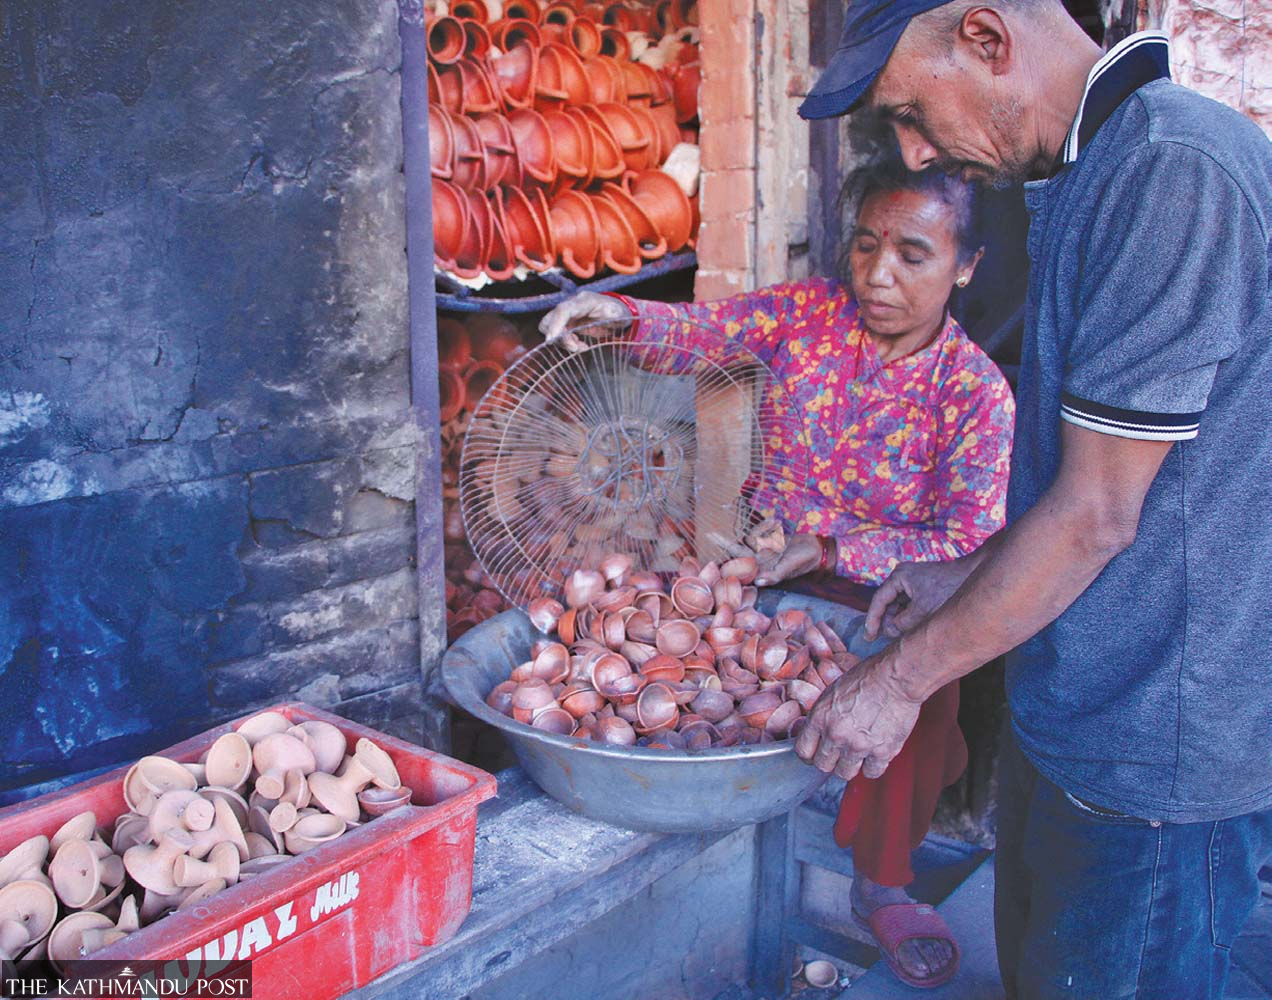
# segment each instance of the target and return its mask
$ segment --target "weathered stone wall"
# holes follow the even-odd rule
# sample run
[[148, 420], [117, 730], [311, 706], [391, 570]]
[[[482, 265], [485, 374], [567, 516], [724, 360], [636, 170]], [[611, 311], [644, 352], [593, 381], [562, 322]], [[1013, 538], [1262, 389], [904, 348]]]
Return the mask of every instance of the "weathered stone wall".
[[163, 0], [18, 0], [0, 9], [0, 431], [0, 791], [123, 760], [256, 705], [296, 696], [421, 740], [422, 726], [413, 506], [416, 461], [434, 459], [410, 418], [397, 9], [392, 0], [325, 3]]

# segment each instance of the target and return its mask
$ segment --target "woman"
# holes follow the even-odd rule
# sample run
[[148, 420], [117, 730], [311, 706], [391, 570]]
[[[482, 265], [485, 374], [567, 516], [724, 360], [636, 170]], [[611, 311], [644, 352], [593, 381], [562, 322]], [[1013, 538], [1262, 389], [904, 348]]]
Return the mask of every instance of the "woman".
[[[966, 287], [983, 253], [972, 233], [972, 189], [938, 172], [908, 173], [899, 165], [879, 165], [858, 173], [853, 182], [861, 197], [847, 257], [851, 288], [822, 279], [779, 285], [715, 302], [682, 306], [583, 292], [548, 314], [539, 326], [549, 340], [581, 349], [571, 325], [641, 317], [643, 331], [657, 319], [694, 321], [739, 339], [771, 367], [796, 405], [805, 409], [811, 445], [811, 477], [806, 496], [779, 499], [776, 512], [786, 530], [786, 546], [775, 555], [761, 554], [761, 584], [772, 584], [823, 569], [858, 583], [879, 584], [899, 561], [949, 560], [971, 552], [1003, 525], [1014, 407], [1007, 381], [949, 314], [946, 306], [954, 286]], [[948, 981], [957, 967], [958, 947], [937, 913], [910, 900], [904, 889], [914, 878], [909, 856], [928, 831], [941, 788], [955, 781], [966, 766], [966, 747], [957, 726], [957, 684], [930, 698], [906, 747], [881, 779], [855, 778], [845, 790], [835, 828], [836, 841], [854, 849], [853, 915], [871, 930], [894, 971], [910, 985], [933, 987]]]

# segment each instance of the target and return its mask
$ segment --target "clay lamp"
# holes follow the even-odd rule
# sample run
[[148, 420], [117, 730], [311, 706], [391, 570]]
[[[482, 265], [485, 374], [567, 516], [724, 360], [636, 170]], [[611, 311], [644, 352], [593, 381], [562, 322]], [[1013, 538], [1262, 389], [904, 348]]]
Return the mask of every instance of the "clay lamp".
[[572, 185], [585, 186], [591, 180], [594, 157], [594, 147], [593, 132], [585, 122], [562, 111], [543, 111], [542, 116], [548, 127], [554, 149], [557, 175], [555, 183], [558, 188]]
[[196, 778], [178, 762], [159, 756], [147, 756], [140, 759], [126, 775], [124, 781], [124, 796], [132, 811], [148, 816], [158, 799], [164, 792], [172, 790], [193, 790], [197, 787]]
[[213, 848], [206, 861], [200, 861], [185, 855], [177, 857], [174, 862], [173, 878], [176, 885], [183, 888], [191, 888], [200, 886], [214, 879], [222, 879], [225, 885], [232, 885], [238, 881], [240, 862], [239, 852], [233, 844], [224, 842]]
[[506, 55], [515, 46], [524, 42], [537, 54], [538, 48], [542, 45], [543, 39], [536, 21], [520, 17], [506, 16], [490, 28], [492, 44]]
[[531, 722], [531, 727], [562, 736], [571, 736], [577, 727], [574, 717], [562, 708], [549, 706], [535, 715]]
[[540, 27], [544, 37], [562, 41], [568, 37], [570, 25], [577, 15], [570, 4], [563, 2], [548, 3], [544, 8], [540, 18]]
[[11, 962], [15, 960], [18, 954], [27, 948], [31, 943], [26, 926], [13, 920], [3, 919], [0, 923], [0, 962]]
[[0, 887], [21, 880], [46, 880], [41, 870], [49, 854], [50, 844], [48, 837], [40, 834], [22, 842], [0, 858]]
[[[624, 110], [636, 122], [638, 133], [649, 141], [645, 149], [645, 166], [652, 169], [659, 166], [666, 158], [675, 144], [664, 146], [665, 136], [655, 116], [656, 108], [637, 105], [628, 106], [620, 105]], [[631, 169], [645, 169], [644, 166]]]
[[527, 606], [527, 613], [533, 626], [539, 631], [545, 634], [549, 634], [555, 631], [558, 622], [565, 609], [559, 602], [547, 597], [539, 597], [531, 600]]
[[504, 369], [502, 365], [492, 361], [481, 361], [473, 364], [464, 375], [466, 408], [474, 411], [481, 400], [503, 373]]
[[624, 32], [635, 30], [636, 25], [633, 19], [634, 13], [623, 0], [613, 0], [615, 1], [604, 5], [602, 15], [602, 23], [616, 28]]
[[764, 725], [765, 732], [777, 739], [784, 739], [788, 737], [794, 723], [802, 717], [803, 710], [800, 704], [793, 700], [787, 700], [771, 713]]
[[429, 55], [432, 61], [440, 65], [450, 65], [459, 60], [464, 52], [465, 40], [464, 27], [460, 20], [451, 16], [444, 16], [435, 19], [429, 27], [426, 42]]
[[110, 918], [98, 912], [83, 912], [71, 914], [60, 921], [53, 929], [49, 937], [47, 953], [49, 959], [57, 969], [65, 969], [68, 964], [83, 958], [89, 953], [84, 940], [84, 935], [91, 930], [114, 930], [114, 925]]
[[684, 246], [690, 235], [692, 227], [692, 209], [688, 199], [674, 179], [658, 170], [648, 170], [625, 178], [628, 191], [654, 223], [658, 230], [666, 239], [669, 250], [674, 252]]
[[580, 569], [573, 572], [566, 581], [564, 587], [564, 594], [567, 606], [576, 608], [590, 604], [605, 591], [605, 580], [600, 572]]
[[623, 217], [632, 231], [637, 243], [638, 251], [641, 257], [647, 260], [657, 259], [665, 254], [667, 249], [666, 240], [657, 230], [653, 222], [641, 207], [625, 190], [614, 184], [605, 184], [599, 199], [609, 201]]
[[460, 115], [464, 109], [464, 82], [457, 64], [449, 64], [438, 67], [434, 70], [439, 96], [435, 103], [439, 105], [451, 115]]
[[455, 258], [463, 246], [470, 223], [465, 195], [450, 183], [434, 178], [432, 183], [433, 232], [436, 261], [446, 270], [454, 271]]
[[181, 889], [172, 894], [159, 893], [145, 888], [139, 912], [140, 919], [143, 924], [150, 924], [170, 911], [175, 910], [182, 898]]
[[97, 855], [89, 846], [88, 841], [72, 840], [63, 843], [54, 856], [49, 866], [49, 874], [58, 897], [69, 909], [80, 909], [87, 906], [100, 889], [101, 881]]
[[[538, 73], [539, 53], [538, 44], [525, 39], [507, 44], [500, 55], [490, 58], [490, 77], [508, 108], [526, 108], [533, 104], [535, 97], [535, 85]], [[509, 29], [508, 37], [513, 38], [513, 29]]]
[[658, 627], [655, 645], [662, 654], [673, 657], [682, 658], [692, 653], [699, 642], [700, 634], [698, 627], [692, 622], [684, 620], [674, 620], [661, 623]]
[[541, 678], [532, 677], [518, 684], [512, 695], [512, 715], [516, 721], [529, 724], [537, 712], [557, 704], [550, 684]]
[[200, 794], [212, 803], [215, 809], [215, 804], [218, 799], [225, 801], [232, 814], [242, 827], [247, 826], [248, 814], [248, 803], [238, 791], [220, 786], [210, 785], [200, 789]]
[[491, 238], [492, 225], [489, 207], [483, 195], [475, 191], [466, 191], [464, 195], [469, 223], [462, 243], [454, 259], [453, 273], [464, 278], [474, 278], [482, 273]]
[[513, 694], [518, 685], [517, 681], [509, 680], [497, 684], [487, 696], [485, 700], [487, 705], [502, 714], [511, 716], [513, 703]]
[[449, 179], [452, 175], [452, 166], [454, 147], [454, 136], [449, 116], [439, 105], [429, 104], [429, 152], [431, 173], [434, 178]]
[[[651, 135], [657, 140], [652, 129], [652, 120], [647, 118], [643, 121], [636, 113], [640, 108], [633, 109], [617, 103], [597, 105], [596, 110], [617, 141], [623, 153], [623, 158], [629, 169], [638, 171], [650, 165], [650, 145]], [[655, 146], [653, 157], [656, 161], [658, 150]]]
[[601, 260], [613, 271], [625, 274], [635, 274], [643, 264], [635, 235], [616, 206], [608, 199], [592, 196], [592, 203], [598, 219], [601, 239]]
[[319, 772], [309, 776], [310, 789], [315, 802], [336, 816], [351, 822], [356, 822], [359, 814], [356, 794], [372, 782], [383, 788], [398, 788], [401, 783], [391, 759], [383, 750], [364, 738], [359, 740], [353, 757], [348, 759], [342, 773], [338, 776]]
[[651, 681], [665, 681], [679, 682], [683, 680], [686, 672], [684, 661], [675, 656], [659, 653], [642, 663], [640, 667], [641, 674]]
[[489, 20], [489, 11], [483, 0], [454, 0], [450, 4], [449, 9], [450, 15], [463, 21], [476, 21], [483, 25]]
[[187, 853], [198, 860], [206, 857], [215, 846], [224, 842], [230, 842], [238, 849], [241, 859], [246, 859], [248, 853], [242, 827], [237, 820], [236, 814], [226, 799], [216, 799], [214, 803], [215, 817], [212, 824], [207, 830], [191, 833], [193, 844]]
[[638, 720], [635, 728], [638, 734], [646, 734], [662, 728], [674, 728], [679, 718], [679, 711], [673, 693], [669, 687], [662, 683], [657, 682], [647, 684], [641, 691], [636, 702]]
[[644, 109], [652, 119], [659, 134], [660, 163], [666, 160], [675, 146], [682, 141], [678, 124], [676, 118], [674, 106], [670, 104], [661, 104]]
[[500, 97], [493, 82], [481, 63], [475, 58], [465, 56], [454, 65], [458, 67], [462, 97], [462, 110], [464, 114], [480, 114], [498, 110], [500, 106]]
[[600, 54], [613, 59], [618, 64], [631, 59], [631, 45], [625, 32], [618, 28], [611, 25], [607, 25], [601, 29], [601, 43]]
[[24, 878], [0, 888], [0, 923], [8, 929], [6, 935], [10, 942], [16, 939], [18, 933], [8, 924], [15, 924], [23, 930], [24, 940], [15, 946], [15, 951], [39, 943], [48, 935], [57, 917], [58, 901], [52, 888], [43, 882]]
[[320, 720], [307, 720], [297, 724], [287, 733], [302, 740], [314, 754], [318, 770], [333, 773], [340, 767], [343, 762], [348, 742], [341, 730], [331, 723]]
[[369, 817], [376, 818], [411, 802], [411, 789], [406, 786], [401, 786], [397, 789], [383, 789], [376, 787], [367, 788], [358, 793], [357, 798], [362, 809]]
[[504, 6], [503, 14], [506, 19], [525, 19], [537, 25], [542, 16], [542, 7], [537, 0], [509, 0]]
[[629, 61], [620, 64], [624, 74], [624, 83], [628, 104], [641, 104], [648, 107], [652, 102], [654, 86], [642, 63]]
[[530, 179], [543, 184], [550, 184], [556, 179], [556, 159], [552, 133], [542, 115], [528, 108], [519, 108], [509, 113], [508, 120], [518, 161], [522, 169], [523, 180]]
[[188, 852], [196, 845], [190, 833], [179, 828], [167, 831], [160, 839], [156, 846], [140, 845], [129, 849], [124, 856], [124, 864], [129, 875], [143, 887], [164, 895], [173, 895], [178, 888], [173, 879], [173, 869], [176, 858]]
[[585, 60], [601, 54], [601, 29], [593, 19], [585, 15], [576, 15], [569, 24], [566, 35], [570, 43], [579, 55]]
[[593, 728], [597, 739], [603, 743], [622, 746], [634, 746], [636, 742], [636, 732], [629, 722], [617, 716], [611, 716], [598, 719]]
[[470, 19], [462, 19], [464, 35], [464, 55], [480, 63], [486, 60], [491, 50], [492, 43], [490, 34], [486, 26], [478, 21]]
[[570, 47], [560, 42], [546, 42], [541, 46], [539, 58], [541, 74], [547, 66], [548, 79], [555, 82], [554, 94], [564, 94], [565, 101], [572, 105], [580, 105], [588, 102], [590, 94], [588, 79], [579, 55]]
[[111, 841], [111, 848], [114, 853], [121, 856], [130, 847], [146, 842], [149, 838], [149, 821], [147, 817], [140, 816], [133, 814], [126, 814], [117, 819]]
[[253, 855], [252, 841], [247, 839], [253, 835], [266, 841], [271, 847], [271, 853], [282, 853], [284, 849], [281, 833], [273, 829], [270, 820], [270, 810], [261, 805], [251, 806], [249, 817], [250, 832], [245, 835], [245, 841], [249, 846], [249, 861]]
[[560, 696], [560, 706], [575, 719], [581, 719], [588, 714], [598, 712], [604, 707], [605, 701], [604, 697], [589, 685], [579, 682], [567, 686]]
[[287, 849], [291, 854], [299, 854], [319, 846], [342, 835], [348, 827], [346, 821], [338, 815], [322, 814], [303, 816], [284, 836]]
[[773, 690], [762, 690], [745, 698], [738, 706], [738, 713], [747, 724], [759, 728], [763, 728], [769, 718], [779, 707], [782, 703], [781, 695]]
[[593, 177], [602, 180], [608, 180], [621, 176], [625, 168], [622, 149], [604, 121], [580, 108], [568, 108], [566, 113], [577, 117], [591, 131], [594, 150], [592, 164]]
[[[244, 835], [249, 849], [249, 862], [259, 858], [275, 856], [279, 853], [279, 846], [273, 840], [253, 831], [246, 831]], [[240, 873], [242, 870], [242, 866], [248, 863], [243, 861], [240, 865]]]
[[702, 579], [695, 577], [680, 577], [673, 583], [670, 594], [672, 603], [678, 611], [687, 617], [692, 618], [710, 614], [714, 604], [714, 597], [711, 589]]
[[227, 887], [225, 880], [218, 878], [204, 883], [197, 887], [185, 891], [176, 908], [178, 911], [190, 909], [204, 902]]
[[285, 785], [286, 771], [297, 769], [307, 776], [318, 768], [315, 755], [303, 741], [285, 733], [276, 733], [264, 738], [253, 747], [253, 762], [259, 773], [255, 785], [255, 790], [266, 798], [277, 799], [282, 797]]
[[278, 733], [284, 733], [292, 726], [292, 722], [281, 713], [274, 711], [267, 711], [251, 717], [238, 726], [235, 730], [253, 747], [261, 740], [267, 736]]
[[238, 788], [246, 782], [251, 770], [253, 758], [251, 745], [241, 732], [231, 732], [218, 737], [209, 750], [205, 759], [206, 775], [205, 784], [233, 789]]
[[551, 203], [550, 216], [552, 226], [563, 263], [571, 273], [580, 278], [589, 278], [595, 275], [600, 249], [598, 229], [599, 223], [590, 199], [576, 191], [566, 190], [558, 193]]
[[[491, 234], [485, 262], [485, 272], [493, 281], [505, 281], [513, 276], [517, 263], [502, 211], [502, 203], [497, 194], [491, 196], [487, 204], [491, 222]], [[496, 597], [495, 604], [490, 610], [492, 615], [501, 609], [502, 602]], [[493, 593], [488, 590], [482, 593]]]

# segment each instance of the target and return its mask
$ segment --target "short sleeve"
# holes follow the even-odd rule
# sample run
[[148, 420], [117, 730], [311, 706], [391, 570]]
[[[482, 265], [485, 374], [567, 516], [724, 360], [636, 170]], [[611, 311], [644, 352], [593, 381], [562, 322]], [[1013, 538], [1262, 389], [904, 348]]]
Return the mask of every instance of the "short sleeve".
[[1148, 440], [1184, 440], [1197, 436], [1219, 364], [1237, 352], [1244, 330], [1265, 306], [1268, 284], [1268, 240], [1255, 209], [1233, 177], [1203, 151], [1177, 142], [1151, 143], [1127, 158], [1095, 206], [1091, 235], [1083, 247], [1077, 284], [1077, 322], [1066, 361], [1061, 417], [1071, 423], [1106, 434]]

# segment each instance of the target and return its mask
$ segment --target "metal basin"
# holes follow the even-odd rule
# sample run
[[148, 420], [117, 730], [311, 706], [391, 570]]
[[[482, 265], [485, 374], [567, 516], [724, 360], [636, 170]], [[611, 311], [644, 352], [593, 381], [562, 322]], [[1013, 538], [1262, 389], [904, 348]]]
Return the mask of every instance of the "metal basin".
[[[522, 768], [551, 796], [580, 814], [628, 829], [665, 832], [691, 832], [726, 829], [756, 823], [793, 809], [823, 783], [826, 776], [795, 756], [792, 739], [758, 746], [723, 748], [695, 752], [617, 747], [552, 734], [521, 724], [485, 705], [485, 697], [496, 684], [506, 679], [513, 666], [529, 658], [530, 646], [539, 636], [522, 612], [513, 610], [497, 616], [471, 629], [444, 654], [441, 666], [443, 680], [457, 706], [504, 732]], [[867, 655], [886, 643], [865, 644], [859, 633], [865, 615], [850, 608], [808, 597], [767, 590], [762, 596], [760, 608], [769, 614], [788, 607], [805, 608], [815, 618], [827, 621], [858, 655]]]

